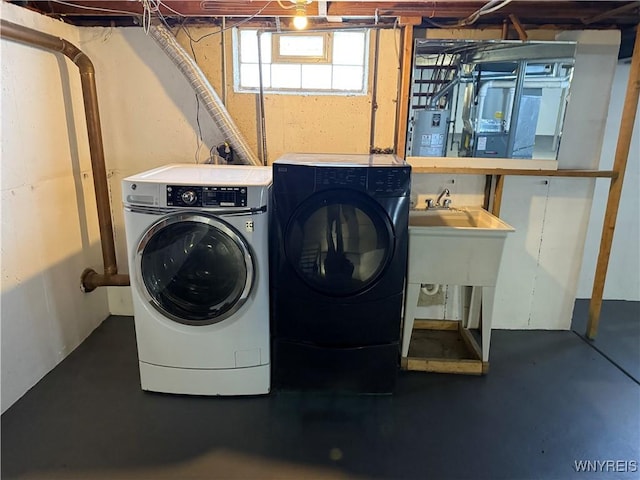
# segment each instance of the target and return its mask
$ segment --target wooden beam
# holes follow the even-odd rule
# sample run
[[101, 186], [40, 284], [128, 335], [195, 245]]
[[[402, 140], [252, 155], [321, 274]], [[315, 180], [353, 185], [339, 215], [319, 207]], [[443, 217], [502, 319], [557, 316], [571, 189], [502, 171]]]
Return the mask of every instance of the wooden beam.
[[519, 38], [519, 40], [524, 41], [528, 40], [528, 36], [524, 28], [515, 14], [511, 14], [510, 13], [509, 18], [514, 26], [515, 29], [518, 34]]
[[612, 181], [610, 185], [601, 238], [599, 253], [596, 268], [592, 293], [589, 309], [587, 330], [586, 334], [588, 338], [593, 339], [597, 336], [604, 289], [620, 200], [636, 114], [640, 92], [640, 29], [636, 28], [636, 35], [623, 110], [614, 160], [613, 170], [618, 174]]
[[483, 375], [483, 362], [479, 360], [461, 359], [424, 358], [406, 357], [402, 359], [402, 367], [407, 370], [440, 373], [445, 373], [471, 375]]
[[[157, 7], [164, 17], [254, 17], [272, 17], [276, 16], [289, 17], [295, 15], [295, 8], [283, 8], [277, 2], [263, 1], [215, 1], [206, 0], [202, 1], [186, 0], [165, 0]], [[66, 4], [40, 1], [30, 2], [34, 7], [53, 13], [77, 16], [120, 16], [129, 14], [140, 15], [144, 12], [143, 4], [139, 1], [123, 0], [119, 1], [85, 0]], [[307, 16], [318, 16], [318, 5], [316, 1], [306, 5]], [[281, 2], [285, 6], [294, 4], [287, 2]]]
[[[549, 24], [562, 25], [567, 24], [566, 28], [577, 28], [585, 26], [581, 21], [600, 24], [605, 23], [617, 26], [638, 24], [636, 17], [625, 3], [635, 4], [637, 2], [591, 2], [549, 1], [547, 8], [541, 8], [540, 2], [521, 0], [512, 2], [495, 12], [481, 17], [480, 23], [491, 23], [499, 25], [504, 15], [513, 14], [525, 23], [541, 25]], [[327, 1], [327, 16], [372, 18], [376, 16], [388, 18], [399, 17], [426, 17], [432, 20], [453, 23], [467, 17], [480, 8], [484, 2], [480, 0], [470, 1], [410, 1], [380, 2], [368, 1]], [[277, 16], [287, 17], [294, 14], [295, 9], [281, 7], [278, 2], [255, 0], [164, 0], [158, 6], [164, 17], [202, 19], [225, 16], [230, 18], [255, 17], [260, 19]], [[143, 10], [142, 2], [129, 0], [73, 0], [64, 4], [46, 0], [31, 0], [23, 3], [28, 7], [47, 14], [59, 15], [67, 20], [72, 19], [86, 23], [92, 22], [101, 23], [101, 18], [109, 17], [130, 18], [129, 11], [135, 16], [141, 15]], [[308, 16], [319, 15], [316, 1], [307, 5]], [[281, 3], [285, 7], [292, 5], [288, 0]]]
[[410, 96], [413, 57], [413, 45], [414, 41], [413, 32], [413, 25], [407, 25], [402, 28], [402, 38], [400, 83], [398, 91], [395, 140], [395, 154], [401, 158], [405, 158], [407, 126]]
[[459, 324], [459, 333], [465, 344], [469, 352], [476, 357], [476, 359], [482, 361], [482, 350], [480, 346], [469, 330], [463, 327], [461, 321]]
[[504, 18], [502, 25], [501, 38], [502, 40], [506, 40], [508, 39], [508, 35], [509, 25], [507, 20], [505, 19]]
[[496, 185], [495, 189], [493, 205], [492, 210], [492, 214], [498, 217], [500, 216], [501, 205], [504, 187], [504, 175], [498, 175], [496, 181]]
[[430, 167], [412, 166], [412, 173], [417, 174], [461, 174], [484, 175], [505, 175], [528, 176], [548, 176], [563, 177], [586, 178], [614, 178], [619, 174], [612, 170], [586, 170], [564, 169], [553, 170], [531, 169], [508, 169], [486, 168], [448, 167]]
[[399, 17], [398, 18], [398, 25], [403, 26], [411, 25], [414, 26], [420, 25], [422, 22], [422, 18], [421, 16], [413, 17], [401, 16]]
[[437, 330], [454, 331], [458, 330], [458, 326], [459, 322], [455, 321], [447, 320], [437, 320], [419, 319], [415, 319], [413, 329], [424, 330]]
[[589, 25], [606, 19], [621, 13], [628, 12], [626, 11], [636, 9], [640, 7], [640, 1], [636, 1], [634, 2], [630, 2], [617, 8], [612, 9], [594, 16], [587, 18], [583, 18], [582, 21], [585, 25]]

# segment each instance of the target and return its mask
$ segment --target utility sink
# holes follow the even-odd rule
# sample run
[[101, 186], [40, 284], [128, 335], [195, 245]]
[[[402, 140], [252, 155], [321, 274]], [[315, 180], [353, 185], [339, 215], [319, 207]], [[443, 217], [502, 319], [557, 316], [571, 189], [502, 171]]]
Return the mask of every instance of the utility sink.
[[491, 286], [495, 285], [506, 237], [514, 228], [482, 208], [476, 207], [463, 207], [447, 209], [415, 210], [410, 211], [409, 224], [409, 252], [408, 283]]
[[[478, 323], [482, 311], [481, 341], [476, 368], [483, 372], [488, 364], [493, 309], [497, 280], [506, 236], [515, 229], [481, 207], [418, 210], [410, 211], [409, 224], [409, 252], [402, 348], [402, 357], [414, 361], [408, 358], [410, 341], [417, 312], [417, 303], [422, 284], [434, 284], [470, 286], [472, 290], [465, 329]], [[433, 362], [427, 361], [420, 369], [436, 372]], [[476, 298], [482, 299], [479, 306]]]
[[443, 227], [456, 229], [493, 230], [504, 232], [515, 231], [512, 227], [482, 208], [474, 207], [466, 207], [468, 208], [449, 209], [414, 210], [410, 212], [410, 218], [409, 222], [410, 228], [419, 227]]

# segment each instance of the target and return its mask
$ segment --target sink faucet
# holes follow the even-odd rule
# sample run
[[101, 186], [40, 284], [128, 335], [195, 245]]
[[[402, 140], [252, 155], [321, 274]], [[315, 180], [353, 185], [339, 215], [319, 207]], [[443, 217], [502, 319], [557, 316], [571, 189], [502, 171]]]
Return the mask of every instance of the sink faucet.
[[450, 199], [446, 199], [443, 204], [441, 201], [443, 197], [448, 197], [450, 196], [450, 192], [446, 187], [437, 198], [436, 202], [436, 206], [441, 206], [448, 207], [450, 203]]

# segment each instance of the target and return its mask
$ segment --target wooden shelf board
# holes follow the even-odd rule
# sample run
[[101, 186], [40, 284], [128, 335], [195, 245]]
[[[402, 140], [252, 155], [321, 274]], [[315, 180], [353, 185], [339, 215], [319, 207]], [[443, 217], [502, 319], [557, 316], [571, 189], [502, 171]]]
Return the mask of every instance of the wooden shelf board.
[[422, 319], [416, 319], [412, 333], [408, 355], [402, 358], [401, 365], [404, 370], [438, 373], [445, 373], [469, 375], [482, 375], [488, 373], [489, 367], [489, 362], [483, 362], [480, 347], [469, 331], [465, 330], [459, 321]]
[[446, 167], [428, 167], [412, 166], [412, 173], [421, 174], [453, 174], [498, 175], [540, 176], [570, 177], [583, 178], [617, 178], [617, 172], [610, 170], [585, 170], [563, 169], [554, 170], [532, 169], [509, 169], [487, 168]]
[[483, 362], [479, 360], [453, 359], [431, 358], [420, 358], [406, 357], [402, 359], [402, 368], [409, 371], [419, 371], [426, 372], [471, 375], [482, 375], [488, 372], [488, 362]]

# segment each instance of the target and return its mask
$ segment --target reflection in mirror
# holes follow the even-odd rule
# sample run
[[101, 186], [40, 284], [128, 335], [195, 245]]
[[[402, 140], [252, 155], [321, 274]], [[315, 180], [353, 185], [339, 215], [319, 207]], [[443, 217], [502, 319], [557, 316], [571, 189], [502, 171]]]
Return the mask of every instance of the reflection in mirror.
[[568, 100], [575, 55], [575, 42], [546, 42], [439, 40], [417, 40], [415, 44], [411, 98], [408, 126], [406, 155], [416, 157], [464, 157], [538, 159], [556, 160], [562, 132], [562, 125]]

